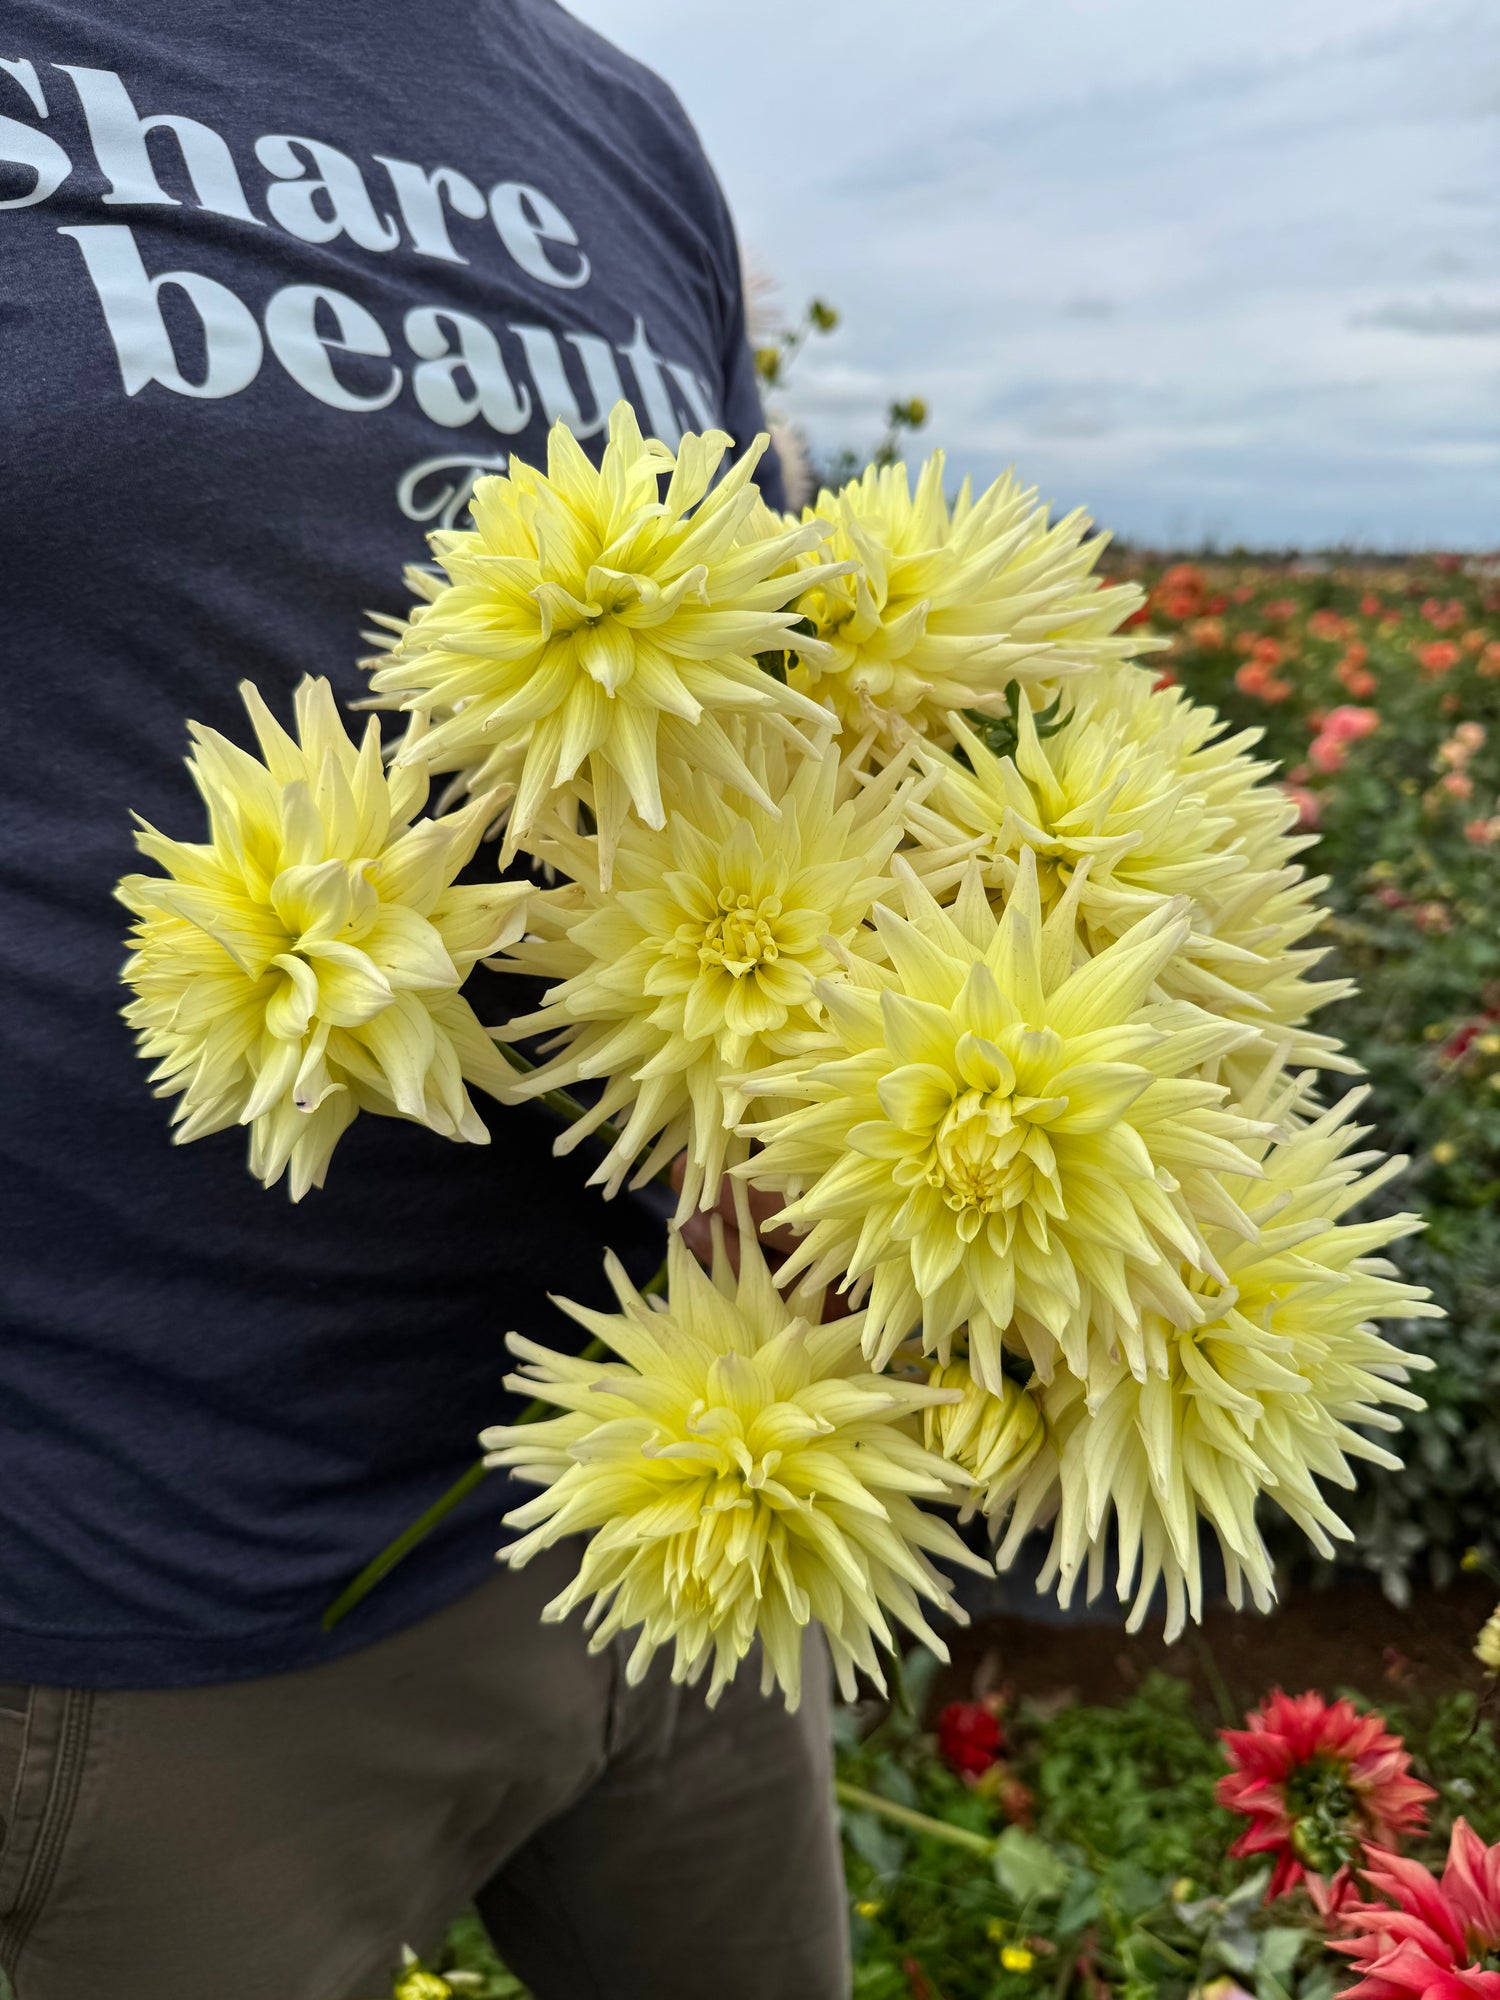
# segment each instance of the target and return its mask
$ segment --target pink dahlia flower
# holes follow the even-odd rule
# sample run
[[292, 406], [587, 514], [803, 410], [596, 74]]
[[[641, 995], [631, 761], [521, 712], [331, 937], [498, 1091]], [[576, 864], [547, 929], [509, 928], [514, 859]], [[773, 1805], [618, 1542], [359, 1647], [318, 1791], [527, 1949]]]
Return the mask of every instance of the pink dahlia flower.
[[1248, 1817], [1250, 1823], [1229, 1851], [1238, 1857], [1267, 1853], [1276, 1858], [1267, 1901], [1304, 1884], [1316, 1905], [1326, 1914], [1357, 1895], [1351, 1871], [1367, 1843], [1392, 1848], [1401, 1834], [1424, 1827], [1432, 1789], [1410, 1775], [1410, 1756], [1379, 1713], [1361, 1714], [1345, 1699], [1329, 1704], [1315, 1691], [1291, 1698], [1278, 1689], [1247, 1718], [1248, 1728], [1220, 1732], [1234, 1770], [1218, 1782], [1218, 1802]]
[[1487, 1848], [1462, 1818], [1454, 1824], [1448, 1858], [1440, 1881], [1416, 1861], [1373, 1852], [1364, 1870], [1370, 1887], [1388, 1900], [1348, 1903], [1340, 1913], [1341, 1928], [1354, 1934], [1334, 1941], [1333, 1948], [1348, 1955], [1361, 1978], [1344, 1992], [1343, 2000], [1500, 2000], [1500, 1843]]

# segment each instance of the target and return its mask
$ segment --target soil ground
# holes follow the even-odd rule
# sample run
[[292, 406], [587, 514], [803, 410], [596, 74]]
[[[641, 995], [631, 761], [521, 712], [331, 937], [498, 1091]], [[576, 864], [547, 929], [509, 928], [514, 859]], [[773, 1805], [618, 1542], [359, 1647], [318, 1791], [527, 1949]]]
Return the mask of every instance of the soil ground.
[[952, 1666], [940, 1672], [932, 1692], [935, 1703], [1005, 1687], [1013, 1697], [1110, 1702], [1128, 1694], [1153, 1670], [1187, 1679], [1206, 1706], [1242, 1712], [1278, 1684], [1291, 1693], [1314, 1687], [1331, 1697], [1340, 1688], [1356, 1689], [1369, 1701], [1420, 1701], [1482, 1681], [1472, 1650], [1479, 1630], [1494, 1606], [1495, 1586], [1482, 1578], [1464, 1576], [1444, 1591], [1418, 1590], [1405, 1610], [1392, 1606], [1372, 1579], [1343, 1579], [1333, 1589], [1296, 1591], [1268, 1615], [1217, 1605], [1173, 1645], [1164, 1644], [1160, 1618], [1132, 1637], [1110, 1620], [1029, 1617], [1016, 1610], [978, 1613], [972, 1626], [951, 1634]]

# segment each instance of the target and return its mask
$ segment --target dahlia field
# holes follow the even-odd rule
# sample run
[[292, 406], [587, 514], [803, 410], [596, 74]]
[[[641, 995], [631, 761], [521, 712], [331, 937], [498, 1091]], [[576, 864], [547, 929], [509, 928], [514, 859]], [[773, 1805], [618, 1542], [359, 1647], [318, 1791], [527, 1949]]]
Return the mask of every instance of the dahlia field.
[[1428, 1227], [1402, 1247], [1405, 1274], [1430, 1285], [1450, 1324], [1426, 1344], [1438, 1366], [1420, 1383], [1427, 1410], [1409, 1415], [1404, 1471], [1366, 1469], [1346, 1511], [1359, 1536], [1352, 1558], [1371, 1568], [1399, 1601], [1416, 1578], [1448, 1579], [1465, 1548], [1500, 1549], [1500, 1024], [1500, 560], [1440, 555], [1386, 562], [1317, 559], [1177, 561], [1125, 553], [1110, 567], [1148, 588], [1142, 619], [1172, 642], [1160, 670], [1238, 724], [1259, 727], [1317, 842], [1306, 858], [1329, 882], [1321, 897], [1331, 913], [1318, 940], [1333, 947], [1327, 970], [1352, 977], [1355, 989], [1320, 1018], [1365, 1068], [1373, 1088], [1364, 1110], [1382, 1147], [1412, 1156], [1392, 1202], [1422, 1212]]

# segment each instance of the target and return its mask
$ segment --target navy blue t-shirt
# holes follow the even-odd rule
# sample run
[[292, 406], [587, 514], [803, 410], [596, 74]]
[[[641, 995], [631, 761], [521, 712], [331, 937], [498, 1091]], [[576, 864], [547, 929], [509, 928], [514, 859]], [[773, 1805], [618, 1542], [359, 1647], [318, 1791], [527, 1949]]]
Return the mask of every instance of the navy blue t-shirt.
[[[623, 394], [657, 436], [720, 424], [745, 443], [760, 425], [733, 230], [698, 141], [669, 91], [548, 0], [319, 0], [9, 0], [0, 47], [0, 707], [5, 755], [0, 853], [0, 1218], [0, 1678], [91, 1686], [188, 1684], [292, 1669], [385, 1634], [483, 1579], [507, 1496], [497, 1477], [329, 1639], [318, 1617], [338, 1588], [474, 1460], [478, 1428], [506, 1414], [504, 1333], [565, 1334], [547, 1291], [605, 1304], [601, 1249], [612, 1241], [640, 1279], [659, 1262], [662, 1225], [644, 1205], [586, 1193], [581, 1160], [554, 1161], [548, 1113], [489, 1106], [490, 1148], [458, 1147], [400, 1121], [362, 1117], [338, 1146], [326, 1188], [297, 1205], [251, 1181], [239, 1132], [175, 1148], [119, 1013], [125, 917], [111, 889], [132, 866], [131, 808], [178, 838], [202, 839], [202, 810], [183, 766], [188, 716], [248, 740], [235, 685], [250, 676], [286, 720], [293, 686], [310, 671], [357, 699], [362, 613], [406, 608], [400, 568], [462, 513], [474, 476], [517, 455], [541, 463], [547, 426], [561, 416], [597, 454], [608, 409]], [[470, 992], [483, 1019], [503, 1019], [510, 998], [480, 974]]]

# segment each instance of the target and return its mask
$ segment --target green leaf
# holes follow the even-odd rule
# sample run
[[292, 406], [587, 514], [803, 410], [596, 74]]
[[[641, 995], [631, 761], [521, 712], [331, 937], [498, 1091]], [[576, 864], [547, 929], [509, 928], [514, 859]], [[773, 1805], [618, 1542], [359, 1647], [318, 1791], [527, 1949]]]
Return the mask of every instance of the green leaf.
[[1051, 1926], [1059, 1938], [1075, 1937], [1099, 1918], [1101, 1911], [1098, 1880], [1090, 1868], [1080, 1866], [1072, 1869]]
[[1025, 1905], [1035, 1901], [1056, 1901], [1063, 1893], [1071, 1876], [1069, 1866], [1046, 1841], [1013, 1825], [1006, 1828], [996, 1842], [994, 1860], [995, 1876], [1001, 1887], [1019, 1904]]
[[893, 1876], [899, 1873], [906, 1856], [907, 1844], [903, 1836], [872, 1814], [853, 1812], [844, 1815], [845, 1832], [849, 1843], [859, 1857], [879, 1876]]
[[1120, 1913], [1128, 1917], [1136, 1917], [1166, 1900], [1170, 1884], [1133, 1861], [1127, 1860], [1110, 1868], [1108, 1880], [1111, 1897]]
[[1272, 1926], [1259, 1933], [1259, 1951], [1256, 1970], [1257, 1980], [1268, 1979], [1286, 1984], [1310, 1934], [1299, 1928], [1288, 1926]]

